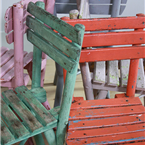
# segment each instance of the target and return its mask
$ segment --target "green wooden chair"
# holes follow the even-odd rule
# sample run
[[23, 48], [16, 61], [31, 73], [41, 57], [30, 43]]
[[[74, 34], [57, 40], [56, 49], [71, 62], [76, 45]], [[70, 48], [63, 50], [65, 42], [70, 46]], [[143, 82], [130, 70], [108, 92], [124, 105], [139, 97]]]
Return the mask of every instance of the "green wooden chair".
[[[2, 92], [1, 105], [1, 144], [9, 145], [21, 141], [20, 145], [24, 144], [28, 138], [34, 136], [37, 145], [43, 145], [44, 143], [41, 133], [44, 132], [49, 145], [63, 145], [65, 137], [65, 132], [68, 121], [69, 113], [73, 94], [76, 77], [77, 69], [80, 55], [84, 32], [85, 26], [78, 24], [74, 27], [52, 15], [35, 4], [30, 2], [27, 10], [32, 16], [27, 16], [26, 23], [29, 29], [27, 31], [27, 38], [34, 46], [33, 54], [32, 89], [28, 90], [25, 86], [16, 87], [15, 91], [9, 90]], [[48, 111], [41, 103], [45, 102], [46, 98], [46, 91], [40, 87], [41, 81], [41, 61], [42, 51], [48, 55], [55, 61], [65, 69], [67, 70], [67, 75], [63, 93], [62, 105], [60, 107], [56, 107]], [[67, 40], [58, 34], [59, 33], [68, 38], [70, 41]], [[58, 127], [55, 135], [53, 128]], [[44, 5], [44, 3], [40, 2], [39, 6]], [[48, 28], [46, 25], [47, 25], [53, 29]], [[56, 30], [55, 32], [52, 30]]]

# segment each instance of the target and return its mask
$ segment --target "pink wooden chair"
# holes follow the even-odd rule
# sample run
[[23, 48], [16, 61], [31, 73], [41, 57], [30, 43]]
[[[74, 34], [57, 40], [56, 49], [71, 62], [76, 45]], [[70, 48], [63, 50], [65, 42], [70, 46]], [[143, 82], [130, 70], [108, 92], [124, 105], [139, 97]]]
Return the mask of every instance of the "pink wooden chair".
[[[8, 87], [9, 89], [13, 89], [19, 86], [23, 85], [27, 85], [29, 81], [29, 78], [32, 78], [32, 60], [33, 54], [32, 52], [28, 53], [23, 49], [24, 45], [24, 34], [26, 33], [27, 27], [25, 21], [26, 23], [26, 17], [28, 14], [27, 10], [27, 6], [30, 1], [34, 2], [39, 1], [37, 0], [22, 0], [19, 2], [14, 4], [7, 9], [5, 15], [5, 22], [6, 20], [5, 27], [5, 32], [7, 33], [6, 38], [8, 44], [14, 43], [14, 49], [9, 49], [5, 47], [1, 47], [0, 55], [1, 59], [1, 65], [0, 63], [1, 70], [0, 79], [1, 83], [1, 87]], [[45, 54], [42, 54], [41, 81], [41, 86], [43, 86], [45, 71], [47, 58]], [[53, 14], [55, 1], [53, 0], [39, 0], [45, 2], [45, 9], [49, 12]], [[49, 109], [49, 105], [47, 101], [46, 103], [42, 104]], [[24, 73], [24, 69], [28, 70], [28, 74]]]

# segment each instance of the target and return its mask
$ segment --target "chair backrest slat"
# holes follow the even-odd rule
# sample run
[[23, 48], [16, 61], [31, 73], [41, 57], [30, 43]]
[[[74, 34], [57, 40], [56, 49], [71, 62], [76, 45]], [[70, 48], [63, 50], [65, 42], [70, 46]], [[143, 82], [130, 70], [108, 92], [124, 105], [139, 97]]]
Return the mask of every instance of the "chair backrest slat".
[[28, 6], [28, 7], [27, 11], [38, 19], [46, 24], [57, 31], [61, 34], [67, 37], [73, 41], [74, 42], [80, 44], [81, 41], [80, 38], [81, 33], [80, 35], [79, 30], [69, 25], [63, 21], [52, 15], [48, 12], [40, 8], [33, 3], [31, 1]]
[[145, 58], [145, 47], [143, 46], [135, 46], [133, 47], [118, 47], [114, 48], [116, 47], [102, 49], [100, 48], [101, 49], [90, 50], [92, 51], [88, 50], [82, 50], [80, 59], [80, 63], [87, 62], [104, 61], [119, 60], [126, 59], [130, 59]]
[[84, 36], [83, 47], [88, 47], [93, 46], [91, 47], [100, 46], [106, 46], [117, 45], [121, 45], [138, 44], [144, 44], [145, 40], [145, 35], [144, 31], [138, 32], [134, 31], [130, 31], [132, 32], [108, 32], [107, 34], [105, 33], [94, 33], [90, 35], [89, 33], [87, 36], [87, 34]]
[[119, 17], [117, 18], [111, 18], [107, 19], [109, 18], [88, 19], [79, 19], [79, 21], [74, 19], [68, 20], [66, 20], [66, 22], [73, 26], [77, 23], [79, 22], [79, 24], [85, 25], [85, 31], [97, 31], [108, 30], [127, 29], [137, 29], [144, 28], [145, 22], [145, 21], [144, 17], [123, 17], [119, 18]]
[[[81, 50], [79, 49], [74, 45], [65, 39], [63, 38], [52, 30], [53, 29], [50, 29], [46, 26], [37, 20], [33, 18], [30, 16], [28, 16], [27, 19], [27, 25], [31, 30], [32, 28], [34, 32], [41, 36], [43, 36], [43, 38], [47, 41], [48, 41], [54, 45], [54, 46], [59, 47], [60, 50], [64, 52], [65, 52], [66, 55], [71, 56], [71, 58], [75, 60], [77, 59], [79, 55]], [[67, 49], [70, 48], [72, 49]], [[61, 45], [62, 44], [64, 45]]]
[[30, 30], [27, 31], [27, 36], [28, 40], [32, 43], [37, 47], [40, 49], [49, 56], [53, 59], [64, 68], [69, 72], [72, 73], [77, 63], [72, 59], [68, 57], [59, 50], [50, 44], [46, 41], [40, 36], [36, 35], [35, 33]]

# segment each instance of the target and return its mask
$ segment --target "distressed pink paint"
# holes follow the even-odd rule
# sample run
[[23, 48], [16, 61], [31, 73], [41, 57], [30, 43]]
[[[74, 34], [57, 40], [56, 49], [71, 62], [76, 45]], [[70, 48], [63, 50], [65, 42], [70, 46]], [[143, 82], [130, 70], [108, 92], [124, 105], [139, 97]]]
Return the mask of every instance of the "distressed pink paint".
[[15, 82], [15, 88], [19, 86], [22, 86], [24, 84], [23, 79], [23, 6], [19, 3], [17, 3], [13, 5], [13, 19], [15, 23], [14, 24], [14, 41], [15, 61], [14, 66]]

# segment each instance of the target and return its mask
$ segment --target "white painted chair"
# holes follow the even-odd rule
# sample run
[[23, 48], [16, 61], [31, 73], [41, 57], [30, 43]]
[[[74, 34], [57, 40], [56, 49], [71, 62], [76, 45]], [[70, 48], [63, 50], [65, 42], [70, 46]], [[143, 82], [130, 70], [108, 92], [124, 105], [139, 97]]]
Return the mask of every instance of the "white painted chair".
[[[90, 100], [94, 99], [94, 92], [95, 92], [95, 99], [105, 99], [101, 96], [106, 96], [108, 92], [108, 90], [113, 91], [121, 92], [125, 92], [126, 90], [129, 68], [130, 60], [120, 60], [122, 61], [115, 60], [117, 61], [113, 61], [105, 62], [106, 61], [100, 62], [96, 62], [94, 66], [94, 71], [92, 75], [90, 75], [89, 67], [88, 63], [81, 64], [81, 68], [84, 87], [85, 89], [86, 99]], [[78, 8], [80, 11], [80, 16], [83, 18], [90, 18], [90, 14], [95, 13], [95, 10], [99, 12], [99, 5], [98, 5], [109, 3], [103, 0], [101, 1], [95, 0], [97, 1], [89, 0], [85, 0], [81, 1], [82, 0], [78, 1]], [[141, 94], [141, 96], [145, 96], [145, 79], [144, 70], [143, 59], [140, 59], [138, 73], [136, 89], [136, 93]], [[108, 10], [108, 14], [112, 14], [111, 15], [111, 17], [116, 17], [121, 14], [121, 13], [124, 8], [124, 4], [127, 2], [123, 0], [114, 0], [112, 4], [112, 9], [111, 13], [110, 13], [109, 9], [103, 9], [106, 11]], [[95, 91], [93, 92], [92, 87], [94, 90], [98, 90], [97, 92]], [[101, 10], [100, 13], [101, 15]], [[116, 46], [111, 46], [114, 47]]]

